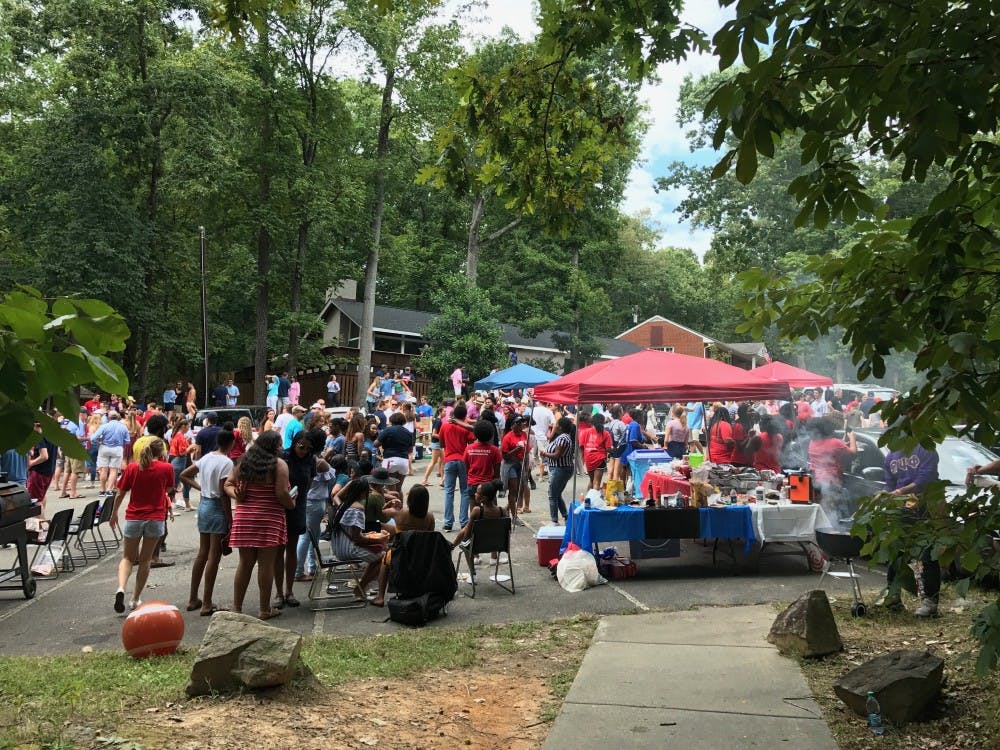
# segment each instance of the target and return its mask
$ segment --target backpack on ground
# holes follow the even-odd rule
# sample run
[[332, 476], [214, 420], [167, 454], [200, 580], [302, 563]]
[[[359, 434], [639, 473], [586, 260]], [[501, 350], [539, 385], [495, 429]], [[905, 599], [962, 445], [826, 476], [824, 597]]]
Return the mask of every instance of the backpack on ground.
[[395, 593], [395, 597], [387, 601], [389, 619], [406, 625], [419, 626], [446, 613], [446, 606], [455, 596], [458, 586], [455, 569], [451, 557], [451, 546], [441, 533], [426, 531], [407, 531], [397, 534], [393, 546], [388, 581], [388, 588]]

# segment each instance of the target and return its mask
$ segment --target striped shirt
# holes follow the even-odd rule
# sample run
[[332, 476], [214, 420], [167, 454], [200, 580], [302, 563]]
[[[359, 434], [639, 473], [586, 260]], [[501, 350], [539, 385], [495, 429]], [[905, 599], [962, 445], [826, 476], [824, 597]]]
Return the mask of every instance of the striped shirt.
[[573, 443], [571, 436], [566, 433], [559, 433], [550, 443], [548, 447], [549, 452], [555, 453], [559, 448], [560, 444], [564, 446], [562, 453], [557, 457], [553, 457], [549, 458], [549, 465], [554, 467], [571, 468], [574, 466]]

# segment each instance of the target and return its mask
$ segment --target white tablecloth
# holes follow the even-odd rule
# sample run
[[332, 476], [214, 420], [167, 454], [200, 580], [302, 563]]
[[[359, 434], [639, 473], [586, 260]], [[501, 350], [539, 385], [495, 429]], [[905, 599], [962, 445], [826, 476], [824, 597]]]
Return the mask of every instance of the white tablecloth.
[[828, 517], [820, 506], [815, 504], [776, 506], [768, 505], [752, 506], [753, 523], [758, 540], [765, 542], [815, 542], [815, 529], [831, 526]]

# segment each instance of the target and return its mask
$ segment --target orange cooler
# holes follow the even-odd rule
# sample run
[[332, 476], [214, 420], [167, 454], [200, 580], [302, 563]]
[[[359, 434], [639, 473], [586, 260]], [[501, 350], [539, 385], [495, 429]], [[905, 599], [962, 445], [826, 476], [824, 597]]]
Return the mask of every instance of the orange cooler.
[[811, 473], [807, 472], [787, 472], [788, 494], [789, 500], [794, 503], [810, 503], [813, 499], [813, 479]]

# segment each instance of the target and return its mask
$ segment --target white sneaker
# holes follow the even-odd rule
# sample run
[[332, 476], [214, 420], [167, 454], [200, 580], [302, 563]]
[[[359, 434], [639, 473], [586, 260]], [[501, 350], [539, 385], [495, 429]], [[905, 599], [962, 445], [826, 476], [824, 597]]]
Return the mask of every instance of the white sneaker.
[[916, 617], [933, 617], [938, 615], [938, 602], [937, 597], [922, 597], [920, 605], [913, 613]]
[[174, 507], [176, 509], [184, 510], [186, 506], [183, 502], [175, 502]]
[[507, 553], [501, 552], [499, 556], [498, 564], [504, 565], [509, 563], [509, 557]]
[[129, 604], [128, 611], [131, 612], [135, 610], [144, 603], [140, 600], [132, 600]]

